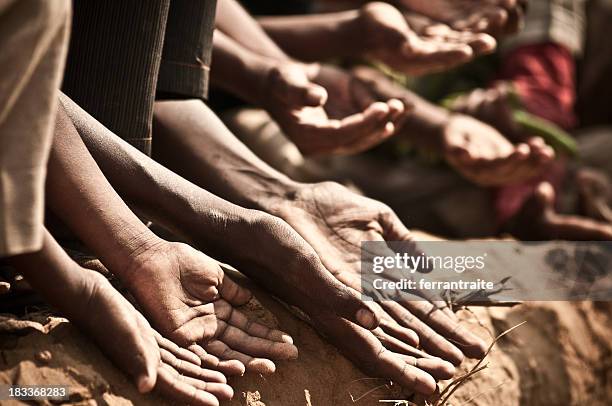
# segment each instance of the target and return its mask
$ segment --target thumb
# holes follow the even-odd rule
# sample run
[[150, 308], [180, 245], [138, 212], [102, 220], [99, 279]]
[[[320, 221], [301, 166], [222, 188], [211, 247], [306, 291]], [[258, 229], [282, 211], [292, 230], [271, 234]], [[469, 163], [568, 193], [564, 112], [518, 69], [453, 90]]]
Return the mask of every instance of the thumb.
[[131, 367], [136, 386], [139, 392], [143, 394], [152, 391], [156, 384], [157, 378], [157, 371], [160, 361], [158, 346], [152, 335], [148, 335], [143, 339], [150, 342], [147, 345], [144, 341], [137, 342], [137, 351], [134, 355], [136, 362], [132, 363]]
[[281, 101], [286, 104], [293, 107], [300, 107], [307, 106], [316, 107], [325, 104], [327, 97], [327, 91], [322, 87], [310, 81], [305, 70], [300, 66], [296, 64], [290, 65], [276, 66], [271, 69], [269, 80], [270, 80], [270, 87], [275, 96]]
[[231, 304], [235, 306], [240, 306], [246, 304], [252, 297], [252, 293], [247, 289], [239, 285], [235, 282], [229, 277], [224, 272], [222, 281], [219, 288], [219, 292], [221, 297]]
[[328, 305], [335, 310], [335, 313], [369, 330], [372, 330], [378, 327], [380, 323], [379, 317], [373, 309], [373, 303], [369, 304], [359, 297], [366, 297], [355, 290], [350, 288], [343, 284], [335, 278], [333, 278], [335, 286], [333, 288], [335, 291], [333, 295], [328, 296], [329, 301]]
[[362, 7], [361, 11], [362, 17], [366, 22], [366, 27], [369, 27], [371, 32], [377, 37], [378, 41], [373, 41], [372, 45], [377, 46], [384, 43], [388, 49], [401, 49], [415, 36], [404, 16], [397, 8], [390, 4], [379, 2], [369, 3]]

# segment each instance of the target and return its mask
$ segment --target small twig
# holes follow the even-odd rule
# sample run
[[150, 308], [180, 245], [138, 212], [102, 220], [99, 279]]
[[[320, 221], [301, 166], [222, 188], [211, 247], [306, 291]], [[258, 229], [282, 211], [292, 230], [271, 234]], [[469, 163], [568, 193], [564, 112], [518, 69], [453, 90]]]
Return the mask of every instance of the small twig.
[[[516, 325], [503, 332], [496, 337], [490, 345], [484, 355], [482, 359], [477, 362], [468, 373], [459, 378], [456, 379], [448, 385], [440, 395], [440, 400], [437, 405], [443, 406], [453, 393], [468, 379], [476, 373], [486, 368], [486, 364], [483, 368], [479, 367], [489, 354], [493, 348], [496, 343], [503, 337], [526, 323], [526, 321], [524, 321]], [[444, 396], [448, 391], [449, 393], [444, 398]]]
[[474, 375], [488, 367], [488, 364], [486, 364], [481, 367], [473, 369], [464, 375], [456, 379], [447, 386], [444, 391], [440, 395], [440, 399], [447, 392], [449, 393], [442, 399], [438, 403], [438, 405], [443, 406], [456, 390], [460, 387], [468, 380]]
[[381, 388], [385, 387], [387, 385], [385, 384], [381, 385], [380, 385], [367, 391], [356, 399], [353, 396], [349, 390], [349, 394], [353, 403], [357, 403], [358, 402], [365, 397], [376, 391]]

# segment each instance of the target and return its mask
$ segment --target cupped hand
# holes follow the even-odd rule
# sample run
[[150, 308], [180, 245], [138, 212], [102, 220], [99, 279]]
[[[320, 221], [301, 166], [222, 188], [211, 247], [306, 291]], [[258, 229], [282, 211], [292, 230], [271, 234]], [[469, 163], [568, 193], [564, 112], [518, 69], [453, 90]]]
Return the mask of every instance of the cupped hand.
[[[368, 318], [378, 315], [381, 327], [377, 327], [371, 323], [355, 322], [354, 309], [364, 305], [357, 289], [359, 282], [350, 286], [344, 283], [326, 268], [333, 265], [324, 257], [328, 252], [316, 251], [284, 221], [268, 216], [252, 231], [255, 237], [253, 250], [259, 253], [248, 266], [244, 264], [240, 267], [253, 271], [253, 278], [286, 303], [299, 310], [300, 315], [306, 318], [317, 332], [333, 343], [343, 353], [360, 368], [373, 376], [394, 381], [407, 389], [430, 395], [436, 388], [436, 380], [451, 378], [455, 370], [452, 364], [440, 358], [427, 354], [415, 348], [420, 338], [407, 327], [402, 327], [374, 302], [368, 301], [368, 306], [373, 312]], [[336, 243], [328, 234], [317, 234], [313, 238], [321, 238], [319, 246]], [[314, 214], [296, 210], [295, 215], [310, 217]], [[344, 268], [358, 269], [359, 264], [345, 264]], [[347, 255], [356, 255], [353, 249]], [[336, 246], [342, 251], [343, 246]], [[347, 275], [347, 279], [355, 280]], [[430, 342], [433, 338], [424, 341]]]
[[405, 110], [405, 106], [397, 100], [390, 100], [383, 102], [376, 102], [358, 109], [350, 98], [350, 76], [338, 69], [333, 69], [334, 77], [330, 81], [330, 69], [323, 69], [318, 65], [307, 65], [288, 63], [273, 68], [268, 76], [269, 90], [265, 108], [288, 136], [305, 155], [341, 155], [354, 154], [368, 149], [380, 143], [395, 133], [395, 124]]
[[237, 360], [246, 366], [247, 371], [266, 373], [274, 372], [275, 366], [271, 359], [282, 360], [297, 358], [297, 349], [288, 335], [250, 320], [236, 308], [250, 300], [251, 293], [233, 282], [226, 276], [218, 262], [185, 244], [162, 241], [153, 245], [135, 256], [128, 272], [127, 285], [148, 318], [162, 334], [181, 346], [199, 345], [213, 355], [225, 360]]
[[448, 106], [450, 110], [473, 117], [495, 128], [513, 142], [522, 141], [526, 139], [520, 128], [515, 122], [513, 116], [513, 106], [511, 85], [504, 82], [499, 82], [491, 87], [486, 89], [478, 88], [457, 97], [450, 102]]
[[512, 184], [527, 180], [539, 175], [555, 156], [554, 150], [539, 137], [533, 137], [515, 145], [493, 128], [475, 119], [468, 116], [452, 114], [444, 128], [442, 138], [442, 153], [446, 161], [465, 178], [476, 184], [483, 186], [496, 186]]
[[496, 42], [494, 38], [486, 34], [455, 30], [440, 22], [436, 22], [424, 16], [408, 12], [403, 13], [390, 4], [382, 2], [373, 2], [365, 4], [360, 10], [361, 32], [364, 37], [364, 50], [365, 54], [399, 72], [412, 75], [417, 75], [446, 70], [470, 61], [476, 56], [493, 52], [496, 46]]
[[523, 0], [401, 0], [400, 4], [408, 9], [438, 21], [445, 22], [455, 29], [460, 30], [468, 30], [476, 32], [486, 32], [496, 36], [516, 33], [519, 29], [523, 20], [527, 1]]
[[[286, 221], [313, 247], [327, 269], [341, 282], [355, 291], [361, 291], [361, 241], [411, 241], [411, 234], [388, 206], [377, 201], [360, 196], [335, 183], [300, 185], [291, 201], [278, 205], [276, 214]], [[478, 358], [484, 355], [485, 344], [458, 322], [454, 314], [441, 301], [423, 300], [430, 295], [425, 293], [412, 301], [406, 295], [399, 302], [385, 301], [376, 307], [380, 322], [380, 328], [368, 334], [347, 325], [330, 327], [332, 331], [350, 330], [375, 347], [381, 345], [389, 351], [409, 353], [413, 346], [419, 345], [430, 354], [459, 365], [465, 355]], [[356, 348], [353, 348], [353, 359], [360, 359]], [[392, 362], [388, 359], [375, 362]]]
[[[434, 135], [439, 142], [434, 142], [437, 152], [456, 170], [468, 180], [482, 186], [497, 186], [520, 182], [538, 175], [555, 157], [554, 150], [540, 137], [519, 137], [517, 131], [512, 131], [510, 137], [516, 144], [510, 141], [506, 134], [503, 135], [494, 128], [467, 115], [446, 113]], [[358, 67], [351, 72], [355, 79], [353, 86], [363, 104], [387, 97], [393, 97], [409, 103], [412, 96], [406, 89], [392, 82], [381, 73], [373, 69], [365, 67]], [[462, 108], [473, 107], [475, 95], [457, 101], [457, 106]], [[480, 111], [487, 111], [489, 116], [503, 114], [498, 110], [499, 104], [495, 103], [496, 108], [486, 109], [482, 107]], [[400, 121], [400, 131], [409, 135], [411, 129]]]
[[101, 274], [85, 269], [78, 269], [85, 281], [77, 302], [73, 308], [65, 310], [72, 321], [88, 332], [110, 358], [133, 379], [140, 393], [147, 393], [154, 389], [170, 399], [198, 406], [217, 406], [220, 400], [230, 400], [233, 396], [233, 389], [227, 385], [226, 375], [239, 374], [244, 371], [244, 366], [236, 361], [222, 363], [203, 362], [211, 358], [200, 358], [194, 350], [199, 348], [185, 349], [171, 342], [152, 329], [147, 321]]

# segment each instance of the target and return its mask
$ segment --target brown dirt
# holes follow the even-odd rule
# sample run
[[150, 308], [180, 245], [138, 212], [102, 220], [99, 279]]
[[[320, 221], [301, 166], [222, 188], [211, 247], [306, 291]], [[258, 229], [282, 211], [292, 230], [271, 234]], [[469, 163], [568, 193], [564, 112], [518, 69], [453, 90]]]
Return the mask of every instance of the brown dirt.
[[[488, 340], [514, 325], [526, 320], [526, 324], [500, 340], [487, 359], [488, 367], [456, 391], [448, 405], [455, 406], [467, 404], [504, 406], [533, 405], [608, 405], [612, 399], [612, 303], [582, 303], [550, 302], [523, 304], [512, 309], [480, 308], [460, 312], [462, 319]], [[65, 320], [42, 313], [33, 313], [21, 319], [11, 315], [0, 316], [0, 383], [68, 385], [72, 391], [71, 402], [75, 404], [141, 405], [166, 404], [160, 397], [139, 395], [124, 375], [113, 366], [94, 345]], [[273, 376], [249, 375], [231, 380], [237, 395], [228, 405], [268, 406], [283, 406], [382, 405], [379, 399], [401, 399], [396, 388], [384, 381], [366, 377], [332, 347], [324, 342], [309, 326], [294, 316], [275, 300], [255, 289], [261, 303], [254, 300], [244, 310], [251, 316], [270, 326], [279, 327], [292, 334], [301, 354], [297, 361], [278, 363], [278, 371]]]

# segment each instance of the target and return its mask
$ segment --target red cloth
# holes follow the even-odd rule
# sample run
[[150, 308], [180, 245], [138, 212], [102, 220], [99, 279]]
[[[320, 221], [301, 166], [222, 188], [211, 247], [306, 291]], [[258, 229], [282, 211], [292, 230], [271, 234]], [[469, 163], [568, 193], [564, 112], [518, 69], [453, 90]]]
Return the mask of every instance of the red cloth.
[[572, 129], [576, 124], [576, 117], [574, 111], [574, 106], [576, 98], [575, 83], [575, 62], [570, 52], [564, 46], [554, 43], [544, 43], [540, 44], [528, 45], [516, 49], [504, 57], [499, 75], [499, 79], [512, 82], [521, 97], [527, 111], [552, 122], [565, 129]]
[[[574, 106], [576, 98], [575, 85], [575, 62], [570, 52], [564, 46], [554, 43], [542, 43], [519, 47], [505, 56], [500, 70], [499, 79], [512, 83], [519, 94], [526, 110], [533, 114], [550, 121], [567, 130], [573, 128], [576, 124], [576, 117], [574, 113]], [[520, 210], [524, 203], [533, 193], [536, 186], [543, 181], [549, 181], [558, 192], [564, 176], [565, 166], [564, 160], [557, 160], [540, 176], [526, 183], [503, 187], [498, 189], [495, 194], [495, 209], [497, 214], [498, 224], [502, 225], [511, 218]]]

